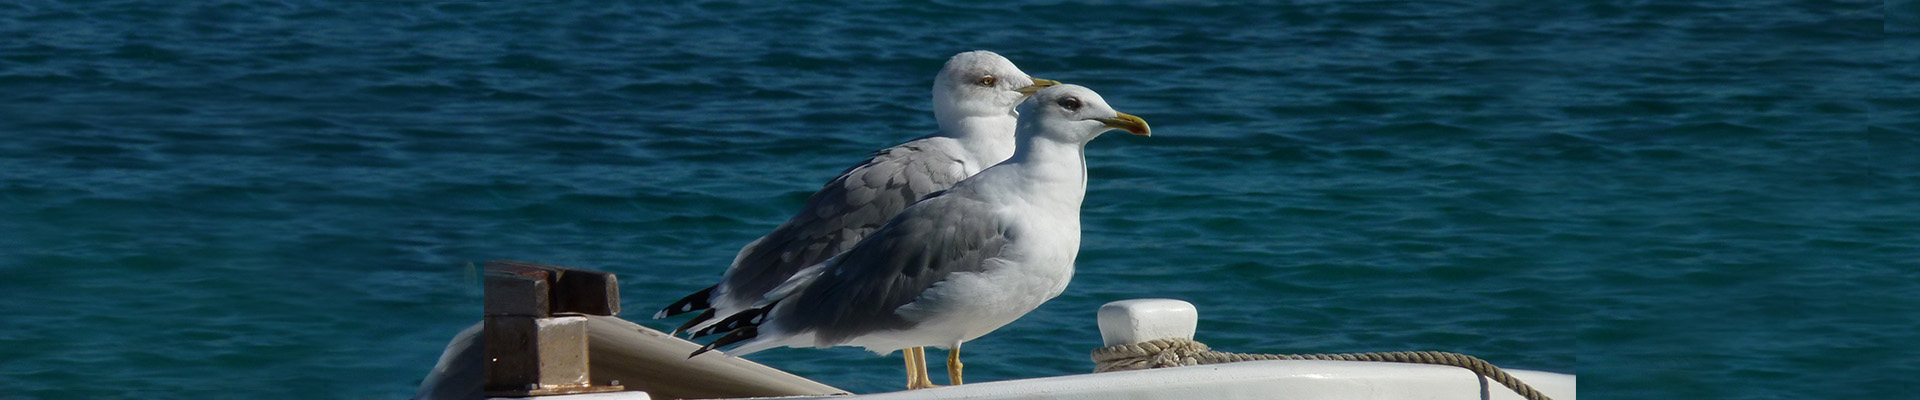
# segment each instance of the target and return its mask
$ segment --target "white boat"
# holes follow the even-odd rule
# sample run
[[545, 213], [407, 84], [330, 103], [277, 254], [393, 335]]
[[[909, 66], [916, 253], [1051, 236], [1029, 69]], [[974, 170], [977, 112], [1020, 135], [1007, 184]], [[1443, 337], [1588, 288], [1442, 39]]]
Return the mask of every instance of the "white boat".
[[[543, 345], [538, 361], [541, 383], [529, 383], [515, 396], [489, 396], [482, 386], [502, 387], [485, 376], [501, 358], [486, 356], [482, 324], [477, 324], [455, 337], [418, 393], [416, 399], [520, 398], [526, 392], [541, 393], [612, 391], [538, 396], [543, 400], [632, 400], [690, 398], [753, 398], [866, 400], [955, 399], [1138, 399], [1142, 400], [1229, 399], [1332, 400], [1365, 399], [1527, 399], [1520, 394], [1467, 369], [1455, 366], [1359, 361], [1286, 360], [1250, 361], [977, 383], [918, 390], [868, 394], [854, 394], [737, 357], [685, 357], [700, 345], [611, 316], [617, 313], [617, 290], [589, 302], [613, 307], [602, 315], [541, 314], [555, 326], [572, 327], [541, 332], [557, 338], [522, 338]], [[1098, 312], [1103, 339], [1108, 346], [1141, 343], [1170, 338], [1192, 339], [1198, 316], [1192, 305], [1180, 300], [1148, 299], [1109, 303]], [[1545, 397], [1560, 400], [1576, 400], [1576, 378], [1572, 375], [1539, 371], [1505, 370]], [[489, 273], [489, 319], [496, 315], [494, 274]], [[548, 306], [546, 288], [570, 286], [556, 283], [531, 294], [542, 308]], [[599, 273], [604, 281], [593, 281], [592, 288], [615, 288], [610, 274]], [[494, 354], [533, 343], [495, 345]], [[577, 333], [577, 344], [559, 336]], [[557, 271], [549, 279], [558, 283]]]

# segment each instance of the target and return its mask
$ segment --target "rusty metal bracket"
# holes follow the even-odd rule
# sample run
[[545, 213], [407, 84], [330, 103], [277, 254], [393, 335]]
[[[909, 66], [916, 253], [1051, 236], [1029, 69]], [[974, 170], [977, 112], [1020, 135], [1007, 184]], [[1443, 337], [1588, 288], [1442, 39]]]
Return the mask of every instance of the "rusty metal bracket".
[[512, 397], [617, 391], [625, 389], [616, 382], [594, 385], [590, 380], [588, 353], [587, 315], [613, 316], [619, 313], [618, 284], [614, 274], [518, 261], [502, 260], [485, 263], [484, 355], [484, 388], [487, 396]]

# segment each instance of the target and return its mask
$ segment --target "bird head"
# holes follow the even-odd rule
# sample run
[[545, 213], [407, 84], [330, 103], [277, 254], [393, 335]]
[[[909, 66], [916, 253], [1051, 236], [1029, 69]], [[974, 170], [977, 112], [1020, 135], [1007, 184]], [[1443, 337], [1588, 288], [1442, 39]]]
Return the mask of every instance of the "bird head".
[[1109, 130], [1116, 129], [1125, 130], [1136, 135], [1149, 136], [1151, 132], [1148, 124], [1141, 118], [1117, 111], [1110, 107], [1098, 93], [1079, 85], [1062, 84], [1039, 91], [1020, 105], [1018, 109], [1020, 114], [1019, 131], [1067, 143], [1084, 143]]
[[1014, 107], [1027, 97], [1043, 88], [1059, 84], [1055, 81], [1033, 78], [1024, 73], [1008, 59], [990, 51], [979, 50], [961, 53], [950, 58], [938, 75], [933, 86], [936, 118], [944, 120], [962, 118], [1012, 115]]

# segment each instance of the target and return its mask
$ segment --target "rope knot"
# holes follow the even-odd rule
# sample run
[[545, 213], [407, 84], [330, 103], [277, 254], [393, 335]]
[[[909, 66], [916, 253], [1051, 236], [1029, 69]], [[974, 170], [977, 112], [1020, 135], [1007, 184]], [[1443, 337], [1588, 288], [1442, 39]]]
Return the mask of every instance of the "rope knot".
[[1179, 338], [1167, 338], [1133, 344], [1110, 346], [1094, 350], [1092, 357], [1097, 364], [1095, 372], [1136, 370], [1201, 364], [1197, 357], [1212, 351], [1207, 345], [1189, 339]]

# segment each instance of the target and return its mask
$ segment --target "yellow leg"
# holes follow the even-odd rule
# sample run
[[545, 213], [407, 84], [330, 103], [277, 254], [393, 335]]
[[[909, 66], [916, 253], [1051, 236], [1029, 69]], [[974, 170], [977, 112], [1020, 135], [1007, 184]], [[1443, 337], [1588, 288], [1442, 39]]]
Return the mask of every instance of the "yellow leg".
[[912, 349], [903, 349], [902, 352], [905, 363], [905, 367], [907, 375], [907, 385], [909, 390], [918, 389], [914, 386], [921, 380], [916, 367], [916, 360]]
[[925, 352], [923, 347], [915, 347], [904, 350], [909, 354], [909, 363], [908, 368], [911, 381], [909, 382], [908, 389], [913, 390], [929, 388], [938, 386], [931, 382], [930, 375], [927, 371]]
[[946, 366], [948, 370], [950, 385], [962, 385], [962, 373], [963, 365], [959, 359], [960, 351], [960, 346], [956, 345], [949, 351], [949, 355]]

